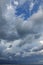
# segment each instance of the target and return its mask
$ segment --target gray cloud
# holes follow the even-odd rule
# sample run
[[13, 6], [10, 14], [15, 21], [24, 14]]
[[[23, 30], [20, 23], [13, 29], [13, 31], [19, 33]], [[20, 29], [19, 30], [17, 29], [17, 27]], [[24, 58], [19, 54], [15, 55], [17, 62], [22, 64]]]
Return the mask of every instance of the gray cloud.
[[[33, 57], [34, 59], [34, 55], [36, 59], [37, 56], [39, 61], [39, 57], [38, 57], [39, 55], [42, 59], [41, 54], [43, 54], [43, 45], [41, 46], [40, 47], [41, 43], [40, 45], [40, 40], [43, 40], [43, 10], [41, 6], [38, 11], [38, 12], [32, 15], [28, 20], [24, 21], [21, 17], [20, 15], [20, 17], [16, 17], [15, 14], [15, 9], [11, 9], [11, 12], [9, 9], [8, 11], [6, 5], [5, 7], [6, 4], [2, 7], [4, 7], [5, 6], [4, 14], [3, 11], [1, 10], [3, 10], [1, 6], [0, 11], [0, 56], [4, 56], [7, 60], [8, 58], [11, 59], [15, 59], [13, 58], [17, 59], [18, 57], [22, 59], [23, 61], [23, 57], [27, 63], [26, 59], [27, 60], [33, 61], [32, 60], [34, 61]], [[39, 62], [38, 60], [37, 62]]]
[[[42, 21], [43, 21], [43, 15], [41, 10], [40, 11], [38, 11], [38, 13], [35, 14], [32, 17], [30, 17], [30, 19], [27, 20], [27, 21], [25, 21], [19, 17], [18, 18], [15, 16], [13, 9], [11, 9], [11, 11], [6, 9], [6, 7], [5, 7], [5, 11], [3, 15], [3, 11], [1, 15], [2, 15], [1, 18], [2, 18], [2, 21], [4, 21], [4, 22], [2, 22], [3, 25], [1, 25], [2, 31], [1, 31], [1, 34], [0, 37], [1, 37], [1, 39], [5, 39], [10, 41], [10, 40], [18, 39], [18, 38], [23, 38], [26, 37], [27, 34], [37, 34], [39, 32], [40, 33], [42, 31], [43, 27], [42, 25], [43, 25], [43, 22]], [[7, 16], [9, 16], [7, 17]], [[3, 18], [3, 17], [5, 17]], [[3, 19], [5, 19], [3, 20]], [[11, 21], [9, 22], [9, 21]], [[38, 21], [36, 22], [36, 21]], [[41, 22], [39, 23], [39, 22]], [[6, 4], [5, 4], [6, 5]], [[6, 12], [6, 13], [5, 13]], [[5, 21], [4, 20], [5, 20]], [[5, 23], [4, 22], [5, 22]], [[4, 24], [3, 23], [4, 23]], [[3, 36], [3, 37], [2, 37]]]

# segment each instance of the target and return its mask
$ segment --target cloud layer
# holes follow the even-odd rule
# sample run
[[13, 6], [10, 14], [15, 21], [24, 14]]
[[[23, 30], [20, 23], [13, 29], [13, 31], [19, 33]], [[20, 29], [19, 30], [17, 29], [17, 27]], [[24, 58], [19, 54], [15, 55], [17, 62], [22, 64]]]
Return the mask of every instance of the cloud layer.
[[[1, 6], [0, 9], [0, 59], [3, 59], [4, 56], [4, 59], [15, 60], [18, 62], [19, 61], [24, 63], [28, 63], [29, 60], [31, 64], [31, 61], [33, 63], [37, 63], [35, 62], [39, 63], [43, 63], [42, 61], [43, 61], [42, 57], [43, 58], [43, 5], [42, 4], [40, 5], [37, 13], [35, 13], [26, 20], [25, 20], [22, 18], [21, 17], [23, 14], [17, 17], [15, 14], [16, 12], [16, 8], [17, 6], [10, 5], [9, 3], [5, 3], [7, 4], [2, 4], [5, 6], [0, 5]], [[24, 2], [22, 3], [26, 2], [25, 1], [25, 0], [21, 0], [20, 2], [21, 3], [21, 1], [24, 1]], [[34, 62], [34, 56], [36, 58]], [[40, 42], [41, 40], [42, 42], [42, 43]], [[22, 4], [19, 4], [21, 5], [22, 5]], [[21, 61], [20, 59], [21, 57]]]

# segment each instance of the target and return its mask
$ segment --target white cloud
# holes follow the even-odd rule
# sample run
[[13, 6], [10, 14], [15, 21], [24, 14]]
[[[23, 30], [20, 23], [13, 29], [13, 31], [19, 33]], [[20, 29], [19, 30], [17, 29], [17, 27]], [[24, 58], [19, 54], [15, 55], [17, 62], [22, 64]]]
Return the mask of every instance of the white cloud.
[[6, 20], [10, 20], [11, 17], [11, 20], [14, 16], [14, 9], [12, 5], [10, 4], [11, 5], [7, 4], [3, 14], [2, 17], [3, 15]]
[[40, 43], [43, 45], [43, 41], [41, 39]]
[[21, 5], [23, 4], [27, 1], [25, 0], [18, 0], [20, 6]]
[[30, 7], [30, 12], [33, 8], [34, 4], [35, 3], [31, 2]]
[[18, 6], [17, 5], [19, 4], [18, 1], [14, 1], [14, 5]]

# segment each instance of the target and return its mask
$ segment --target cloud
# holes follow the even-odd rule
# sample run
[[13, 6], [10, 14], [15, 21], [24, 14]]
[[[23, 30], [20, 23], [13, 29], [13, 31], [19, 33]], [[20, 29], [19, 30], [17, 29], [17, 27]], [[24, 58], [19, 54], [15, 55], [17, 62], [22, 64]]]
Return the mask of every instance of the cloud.
[[[1, 7], [0, 10], [0, 56], [2, 56], [3, 58], [3, 55], [6, 59], [10, 58], [8, 59], [16, 59], [16, 61], [18, 57], [18, 59], [22, 58], [21, 62], [23, 59], [23, 61], [30, 60], [31, 63], [33, 59], [33, 63], [36, 62], [37, 58], [36, 58], [37, 56], [39, 61], [37, 61], [37, 62], [41, 61], [39, 60], [41, 56], [42, 59], [41, 55], [43, 54], [43, 45], [41, 45], [40, 41], [42, 40], [43, 42], [43, 11], [42, 6], [40, 6], [38, 12], [34, 14], [31, 16], [30, 15], [30, 19], [29, 17], [26, 21], [22, 18], [21, 17], [21, 16], [16, 17], [15, 12], [17, 11], [14, 9], [15, 7], [13, 9], [13, 6], [11, 5], [12, 8], [8, 8], [9, 4], [10, 3], [7, 3], [8, 6], [5, 6], [6, 5], [6, 4], [4, 5], [5, 7], [4, 10], [4, 14], [2, 10], [3, 10]], [[34, 55], [36, 59], [34, 62]]]
[[[4, 18], [6, 20], [6, 24], [4, 25], [4, 34], [2, 35], [6, 36], [5, 39], [8, 39], [8, 40], [13, 40], [17, 38], [18, 39], [19, 38], [25, 37], [27, 34], [36, 34], [37, 32], [41, 32], [43, 28], [42, 26], [43, 25], [42, 23], [43, 23], [43, 22], [40, 22], [38, 25], [36, 21], [38, 21], [38, 22], [43, 19], [43, 14], [42, 14], [42, 10], [40, 10], [26, 21], [24, 21], [22, 18], [18, 17], [15, 16], [14, 12], [15, 13], [15, 10], [13, 9], [13, 6], [11, 5], [12, 7], [11, 11], [10, 9], [7, 9], [7, 7], [5, 8], [5, 11], [4, 14], [2, 13], [2, 16], [4, 16]], [[6, 5], [11, 6], [9, 4]], [[39, 20], [39, 18], [41, 19]], [[39, 27], [40, 27], [40, 30]], [[9, 22], [9, 21], [11, 21]], [[41, 17], [41, 18], [40, 17]], [[38, 20], [39, 20], [39, 21]], [[41, 24], [40, 23], [41, 23]], [[40, 25], [39, 25], [40, 24]], [[41, 30], [41, 31], [40, 31]]]

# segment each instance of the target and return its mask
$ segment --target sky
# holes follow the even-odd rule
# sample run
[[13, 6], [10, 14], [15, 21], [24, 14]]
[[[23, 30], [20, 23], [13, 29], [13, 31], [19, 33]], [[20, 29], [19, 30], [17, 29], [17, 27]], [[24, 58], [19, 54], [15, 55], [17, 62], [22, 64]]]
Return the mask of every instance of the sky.
[[0, 0], [0, 64], [4, 63], [5, 64], [9, 64], [7, 63], [12, 64], [43, 64], [43, 0]]

